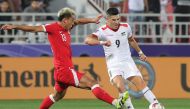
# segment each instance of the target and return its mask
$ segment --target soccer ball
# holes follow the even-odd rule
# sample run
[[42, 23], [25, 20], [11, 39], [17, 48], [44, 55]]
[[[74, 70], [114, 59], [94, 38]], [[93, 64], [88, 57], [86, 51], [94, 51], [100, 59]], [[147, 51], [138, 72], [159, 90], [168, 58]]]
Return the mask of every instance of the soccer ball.
[[165, 109], [163, 105], [159, 103], [153, 103], [149, 105], [149, 109]]

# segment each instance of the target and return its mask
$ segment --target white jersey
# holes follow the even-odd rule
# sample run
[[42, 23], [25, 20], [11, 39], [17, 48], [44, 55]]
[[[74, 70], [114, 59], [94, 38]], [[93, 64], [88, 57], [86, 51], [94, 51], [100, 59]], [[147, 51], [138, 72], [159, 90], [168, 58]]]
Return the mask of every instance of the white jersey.
[[130, 59], [131, 59], [131, 54], [129, 45], [128, 40], [129, 37], [132, 37], [132, 32], [130, 26], [126, 23], [121, 23], [118, 29], [119, 30], [113, 30], [107, 25], [105, 25], [101, 27], [95, 32], [93, 34], [97, 36], [99, 39], [100, 40], [107, 40], [111, 41], [111, 46], [107, 47], [108, 46], [103, 46], [105, 54], [107, 65], [108, 69], [112, 67], [116, 67], [120, 66], [120, 63], [124, 62], [122, 61], [126, 61]]
[[101, 27], [95, 32], [93, 34], [97, 36], [99, 39], [100, 40], [107, 40], [111, 41], [111, 46], [107, 47], [108, 46], [103, 46], [105, 54], [109, 77], [111, 82], [112, 80], [115, 76], [120, 75], [125, 79], [126, 79], [132, 76], [140, 76], [142, 77], [131, 56], [130, 47], [129, 48], [128, 38], [132, 37], [132, 32], [130, 26], [126, 23], [121, 23], [118, 29], [119, 30], [113, 30], [107, 25], [105, 25]]

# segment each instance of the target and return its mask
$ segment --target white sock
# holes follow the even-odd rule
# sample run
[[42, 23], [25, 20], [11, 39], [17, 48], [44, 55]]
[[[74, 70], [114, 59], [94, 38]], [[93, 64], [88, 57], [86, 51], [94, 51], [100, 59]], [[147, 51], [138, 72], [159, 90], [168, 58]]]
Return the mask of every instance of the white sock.
[[55, 103], [56, 102], [53, 97], [53, 94], [52, 94], [50, 95], [49, 96], [49, 97], [51, 100], [52, 101]]
[[112, 102], [112, 105], [116, 106], [117, 100], [118, 99], [114, 99]]
[[146, 87], [142, 90], [142, 94], [143, 93], [145, 98], [146, 98], [149, 103], [157, 102], [158, 104], [158, 101], [155, 96], [152, 92], [148, 87]]
[[[126, 109], [134, 109], [133, 105], [131, 101], [131, 98], [130, 97], [126, 100], [125, 105]], [[124, 93], [120, 93], [119, 96], [121, 97], [123, 94]]]

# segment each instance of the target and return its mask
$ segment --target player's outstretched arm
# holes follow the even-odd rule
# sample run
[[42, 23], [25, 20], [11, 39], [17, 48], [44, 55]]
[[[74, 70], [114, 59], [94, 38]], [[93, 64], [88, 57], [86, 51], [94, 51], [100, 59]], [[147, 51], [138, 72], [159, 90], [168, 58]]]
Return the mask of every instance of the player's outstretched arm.
[[44, 32], [44, 30], [42, 26], [34, 26], [20, 25], [11, 25], [8, 24], [4, 25], [0, 28], [3, 30], [12, 30], [10, 29], [22, 30], [28, 32]]
[[135, 40], [133, 36], [128, 39], [130, 46], [132, 46], [138, 53], [141, 60], [146, 61], [147, 61], [147, 57], [146, 56], [142, 51]]
[[94, 23], [98, 24], [100, 19], [104, 16], [102, 15], [98, 15], [97, 17], [93, 18], [81, 18], [77, 19], [74, 21], [75, 25], [81, 24]]
[[111, 44], [111, 42], [109, 41], [99, 41], [97, 36], [93, 34], [91, 34], [87, 36], [85, 40], [85, 44], [92, 45], [101, 45], [110, 46]]

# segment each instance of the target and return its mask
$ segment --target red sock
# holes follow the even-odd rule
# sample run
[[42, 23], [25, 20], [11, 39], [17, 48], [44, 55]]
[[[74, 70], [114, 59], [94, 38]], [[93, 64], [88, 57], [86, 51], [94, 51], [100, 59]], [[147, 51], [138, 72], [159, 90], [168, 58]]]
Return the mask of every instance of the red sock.
[[54, 103], [50, 98], [51, 94], [50, 96], [46, 97], [43, 101], [40, 106], [40, 109], [49, 109]]
[[97, 98], [110, 104], [112, 104], [112, 103], [114, 99], [113, 97], [112, 97], [106, 92], [102, 89], [100, 88], [98, 84], [97, 84], [95, 85], [91, 88], [91, 89], [93, 93]]

